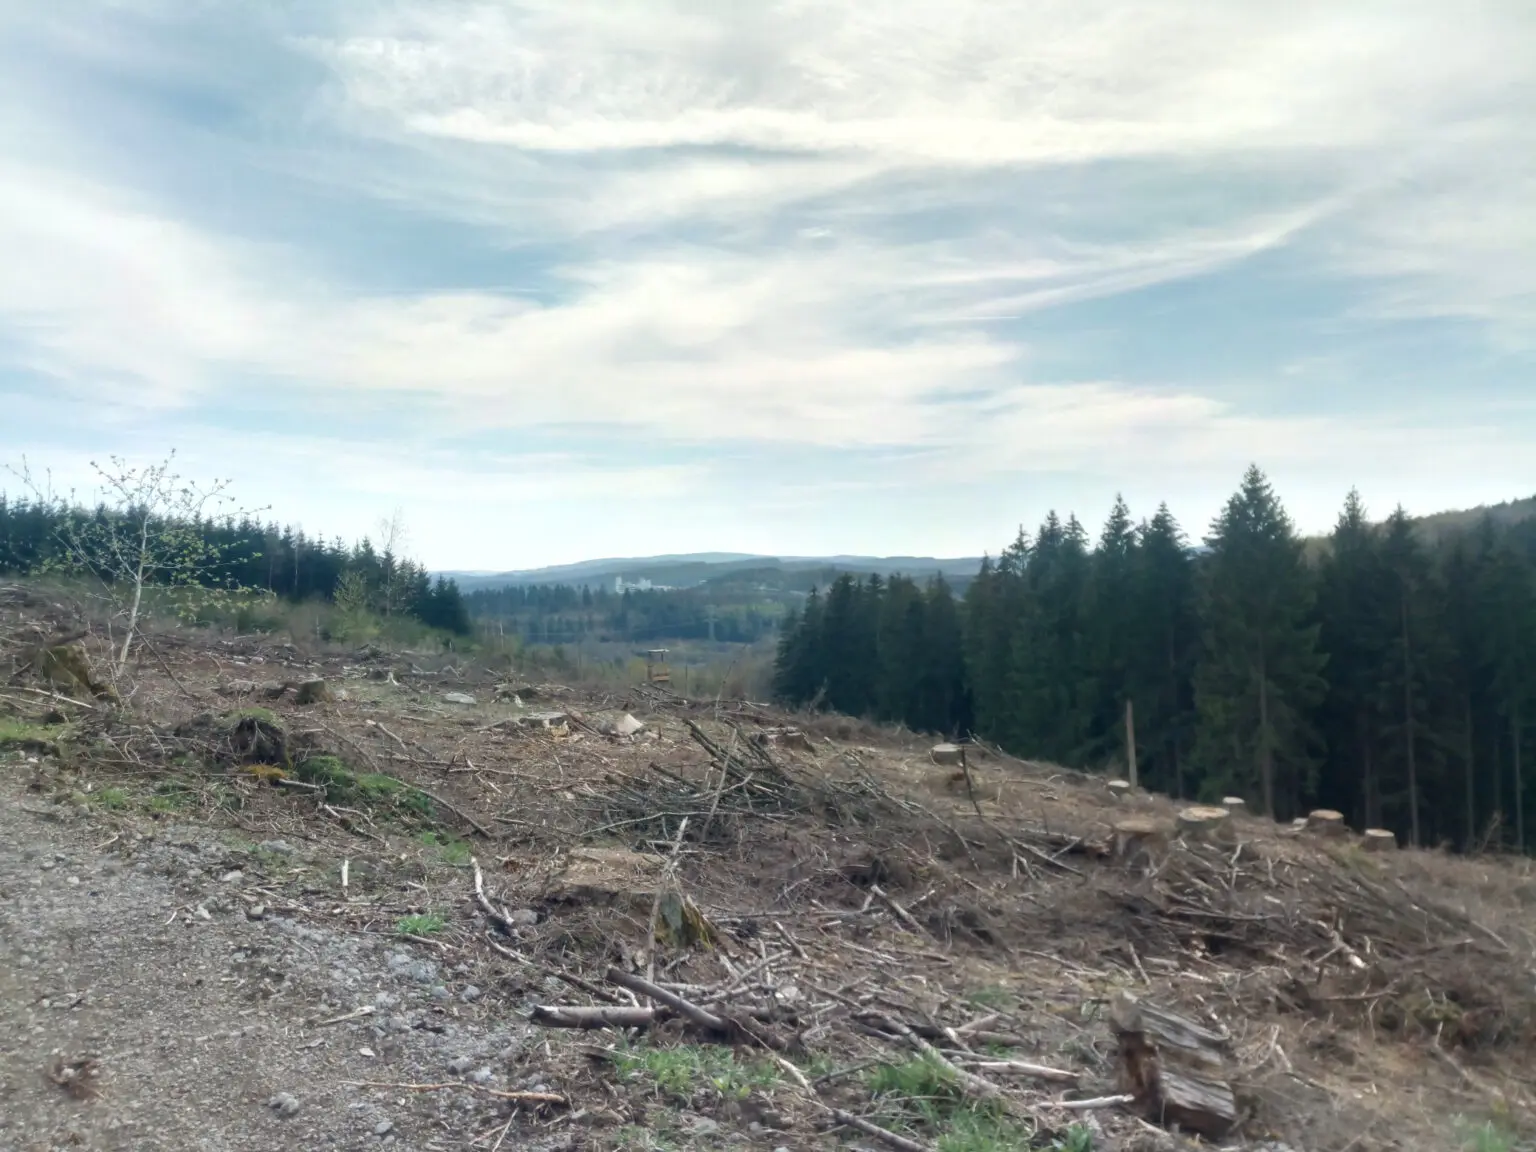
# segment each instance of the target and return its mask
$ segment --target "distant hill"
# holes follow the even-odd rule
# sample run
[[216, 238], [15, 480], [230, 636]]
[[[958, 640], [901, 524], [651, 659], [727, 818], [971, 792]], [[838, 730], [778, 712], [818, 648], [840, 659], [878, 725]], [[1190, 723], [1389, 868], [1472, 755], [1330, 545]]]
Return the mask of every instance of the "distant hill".
[[612, 586], [619, 577], [629, 584], [648, 579], [652, 584], [675, 587], [692, 587], [707, 583], [748, 579], [787, 587], [802, 582], [794, 578], [824, 573], [881, 574], [901, 573], [920, 580], [939, 573], [966, 582], [980, 569], [981, 558], [881, 557], [843, 555], [827, 557], [780, 557], [734, 553], [700, 553], [631, 558], [609, 558], [535, 569], [500, 572], [447, 571], [441, 574], [453, 577], [464, 591], [511, 586], [553, 584]]
[[1438, 539], [1444, 536], [1476, 527], [1485, 517], [1489, 517], [1497, 524], [1505, 526], [1536, 518], [1536, 496], [1532, 496], [1466, 510], [1447, 511], [1416, 518], [1416, 524], [1422, 534], [1428, 539]]

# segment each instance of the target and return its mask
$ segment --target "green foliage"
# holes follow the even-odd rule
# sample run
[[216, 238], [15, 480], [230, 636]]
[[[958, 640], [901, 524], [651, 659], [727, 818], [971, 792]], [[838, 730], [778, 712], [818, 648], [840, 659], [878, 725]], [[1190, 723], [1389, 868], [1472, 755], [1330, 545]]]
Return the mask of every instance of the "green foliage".
[[130, 796], [125, 789], [118, 787], [108, 787], [87, 794], [88, 800], [93, 805], [109, 811], [117, 811], [127, 808], [130, 802]]
[[979, 736], [1021, 756], [1123, 773], [1127, 756], [1126, 705], [1131, 704], [1139, 778], [1147, 787], [1182, 797], [1240, 795], [1283, 818], [1314, 807], [1338, 808], [1357, 826], [1385, 827], [1418, 844], [1449, 838], [1470, 849], [1497, 841], [1531, 848], [1533, 723], [1536, 718], [1536, 518], [1505, 517], [1426, 535], [1401, 510], [1375, 525], [1354, 492], [1326, 541], [1303, 542], [1263, 473], [1250, 467], [1201, 548], [1192, 548], [1166, 505], [1140, 524], [1118, 499], [1093, 547], [1075, 518], [1049, 514], [1033, 536], [1021, 531], [1000, 555], [985, 561], [958, 606], [946, 588], [916, 589], [908, 580], [837, 578], [786, 620], [778, 641], [772, 689], [786, 703], [903, 722], [918, 730]]
[[[431, 578], [424, 568], [363, 540], [354, 546], [308, 538], [299, 530], [261, 523], [253, 513], [230, 510], [224, 480], [201, 488], [171, 472], [172, 459], [141, 468], [115, 458], [97, 470], [103, 501], [94, 508], [84, 506], [73, 494], [57, 494], [26, 465], [11, 470], [25, 495], [16, 501], [0, 493], [0, 574], [68, 573], [98, 582], [126, 622], [152, 609], [194, 624], [231, 626], [242, 633], [279, 631], [286, 617], [278, 602], [330, 601], [346, 580], [344, 594], [362, 613], [411, 618], [433, 629], [466, 636], [471, 629], [468, 612], [456, 582]], [[388, 531], [400, 535], [397, 522]]]
[[433, 811], [430, 798], [418, 790], [393, 777], [377, 773], [356, 773], [339, 758], [329, 754], [317, 754], [300, 761], [295, 768], [295, 775], [301, 781], [321, 786], [329, 803], [357, 807], [390, 807], [419, 817], [431, 818]]
[[885, 1122], [893, 1127], [939, 1134], [935, 1145], [940, 1152], [994, 1152], [1031, 1147], [1034, 1133], [1013, 1121], [994, 1105], [968, 1100], [949, 1069], [925, 1057], [898, 1064], [880, 1064], [869, 1071], [865, 1080]]
[[0, 717], [0, 750], [9, 745], [24, 746], [52, 744], [65, 730], [63, 726], [44, 725], [27, 722], [12, 718]]
[[466, 867], [471, 863], [472, 850], [469, 844], [451, 836], [432, 831], [424, 831], [417, 838], [424, 846], [434, 850], [437, 856], [443, 861], [456, 867]]
[[446, 920], [438, 914], [415, 914], [402, 917], [396, 922], [396, 928], [401, 934], [415, 936], [430, 936], [443, 930], [446, 926]]
[[778, 1083], [780, 1072], [770, 1060], [740, 1060], [731, 1050], [711, 1045], [682, 1044], [672, 1047], [641, 1045], [616, 1049], [611, 1058], [622, 1077], [648, 1081], [659, 1095], [687, 1105], [701, 1091], [728, 1100], [744, 1099], [756, 1090], [769, 1088]]

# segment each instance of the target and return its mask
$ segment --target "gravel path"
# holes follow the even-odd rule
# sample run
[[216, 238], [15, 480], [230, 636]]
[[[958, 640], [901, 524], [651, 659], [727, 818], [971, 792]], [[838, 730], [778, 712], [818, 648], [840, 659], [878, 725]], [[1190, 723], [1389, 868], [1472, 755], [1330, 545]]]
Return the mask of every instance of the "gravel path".
[[[148, 839], [128, 826], [26, 790], [24, 766], [0, 761], [0, 1148], [28, 1152], [64, 1150], [448, 1149], [490, 1132], [480, 1148], [491, 1147], [510, 1107], [477, 1088], [546, 1089], [523, 1055], [528, 1036], [515, 1011], [472, 984], [473, 972], [443, 969], [426, 948], [380, 936], [345, 934], [309, 926], [259, 905], [252, 858], [303, 860], [303, 853], [281, 842], [253, 850], [202, 826], [147, 825]], [[573, 1145], [570, 1124], [547, 1131], [511, 1129], [502, 1147], [554, 1149]], [[94, 1057], [99, 1072], [79, 1078], [95, 1088], [82, 1100], [58, 1082], [73, 1063]], [[346, 1081], [454, 1083], [450, 1090], [416, 1091], [351, 1086]]]

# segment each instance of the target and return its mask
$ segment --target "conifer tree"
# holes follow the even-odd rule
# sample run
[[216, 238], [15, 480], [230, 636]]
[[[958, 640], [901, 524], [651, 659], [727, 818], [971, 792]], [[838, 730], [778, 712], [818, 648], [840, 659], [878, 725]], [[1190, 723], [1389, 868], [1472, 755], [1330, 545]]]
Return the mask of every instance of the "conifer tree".
[[1258, 798], [1263, 813], [1277, 817], [1293, 811], [1312, 786], [1318, 747], [1311, 716], [1325, 689], [1321, 673], [1327, 660], [1318, 647], [1318, 626], [1311, 621], [1315, 592], [1299, 538], [1265, 475], [1251, 465], [1240, 488], [1214, 522], [1203, 591], [1204, 643], [1195, 674], [1195, 693], [1200, 725], [1196, 754], [1208, 774], [1208, 790], [1231, 788]]

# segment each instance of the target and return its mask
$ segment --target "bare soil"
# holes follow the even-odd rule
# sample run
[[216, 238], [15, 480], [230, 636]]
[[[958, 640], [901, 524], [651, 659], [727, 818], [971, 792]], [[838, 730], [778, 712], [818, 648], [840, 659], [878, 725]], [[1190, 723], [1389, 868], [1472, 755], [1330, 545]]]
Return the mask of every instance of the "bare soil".
[[[1113, 826], [1131, 815], [1172, 823], [1173, 802], [1142, 794], [1116, 799], [1101, 780], [972, 748], [966, 776], [931, 763], [928, 740], [835, 718], [788, 717], [749, 702], [689, 702], [648, 690], [596, 699], [558, 685], [519, 685], [452, 658], [405, 653], [308, 651], [265, 637], [230, 638], [169, 629], [151, 634], [117, 706], [58, 700], [24, 676], [1, 688], [0, 820], [0, 1148], [177, 1149], [878, 1147], [881, 1137], [848, 1126], [848, 1114], [928, 1148], [1054, 1147], [1088, 1137], [1096, 1149], [1181, 1148], [1192, 1143], [1125, 1106], [1065, 1107], [1120, 1091], [1108, 1004], [1124, 991], [1227, 1033], [1243, 1123], [1221, 1146], [1333, 1152], [1464, 1147], [1467, 1126], [1490, 1123], [1516, 1143], [1536, 1110], [1536, 876], [1529, 862], [1406, 851], [1375, 855], [1245, 817], [1231, 843], [1173, 843], [1148, 861], [1115, 856]], [[959, 1127], [890, 1095], [869, 1069], [913, 1062], [915, 1046], [914, 1029], [963, 1066], [1010, 1059], [1072, 1073], [1074, 1084], [988, 1069], [1017, 1142], [964, 1143]], [[650, 1029], [581, 1031], [532, 1023], [537, 1007], [640, 1008], [615, 974], [649, 980], [727, 1022], [714, 1031], [665, 1012]], [[0, 664], [36, 634], [90, 622], [77, 605], [15, 587], [0, 601]], [[263, 766], [232, 733], [242, 717], [282, 733], [282, 762]], [[267, 687], [324, 677], [333, 699], [303, 706]], [[759, 738], [792, 725], [810, 737], [809, 749]], [[602, 734], [626, 713], [647, 725], [632, 737]], [[707, 927], [679, 918], [657, 891], [681, 897]], [[304, 778], [325, 755], [352, 776]], [[567, 714], [551, 728], [526, 719], [538, 711]]]

